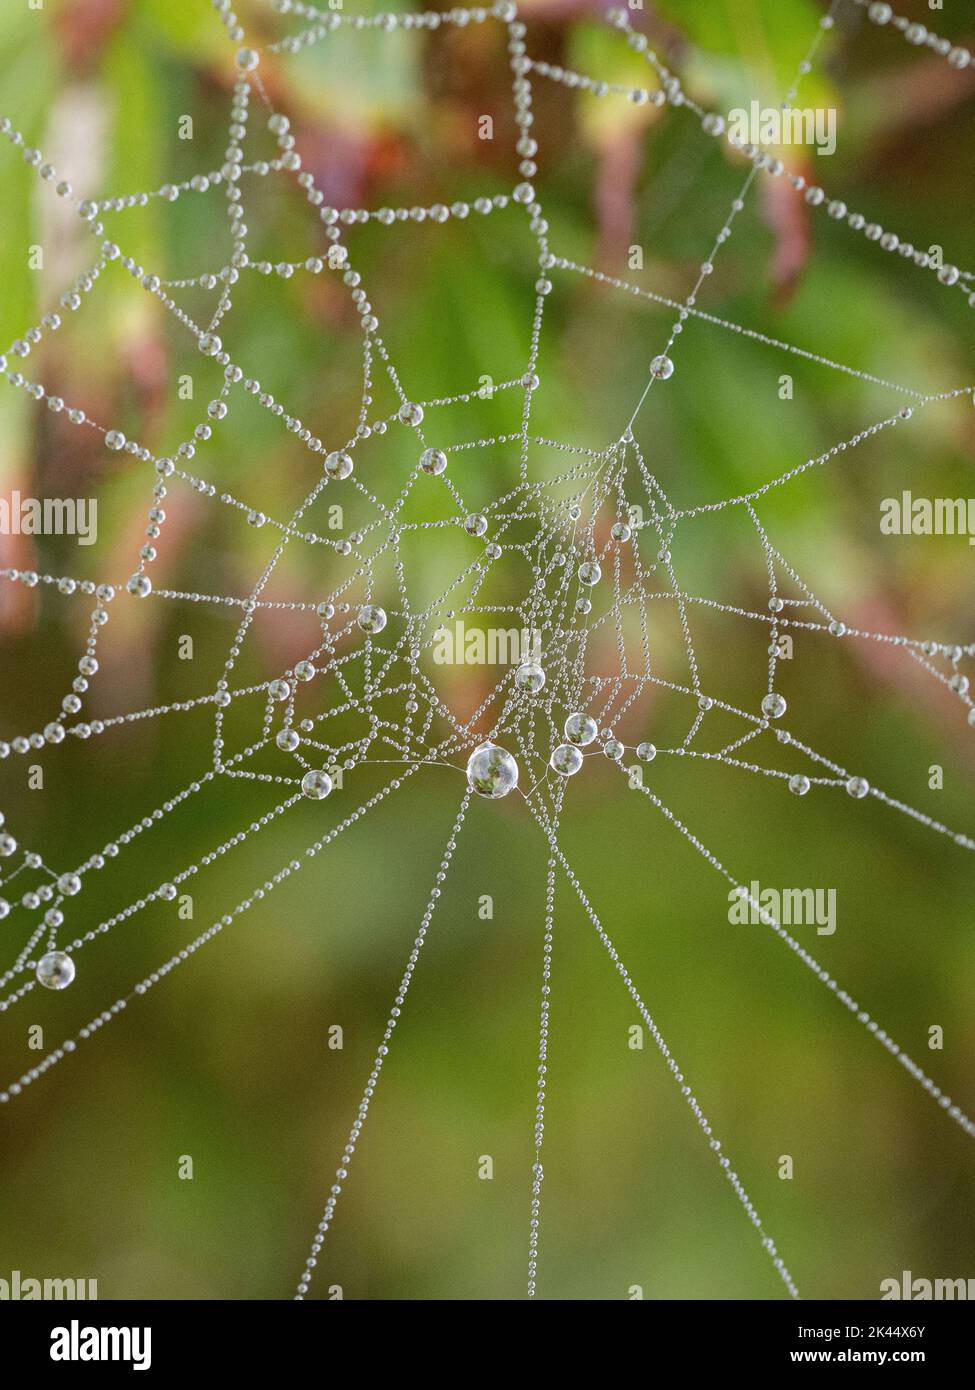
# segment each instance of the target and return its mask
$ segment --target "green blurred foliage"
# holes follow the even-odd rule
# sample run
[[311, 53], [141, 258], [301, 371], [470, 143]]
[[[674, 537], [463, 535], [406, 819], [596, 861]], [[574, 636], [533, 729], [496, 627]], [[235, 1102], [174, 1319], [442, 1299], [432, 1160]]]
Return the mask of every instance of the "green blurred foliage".
[[[0, 1272], [97, 1277], [102, 1297], [278, 1298], [298, 1274], [460, 800], [457, 774], [436, 768], [418, 776], [3, 1113]], [[973, 1235], [966, 1139], [769, 931], [728, 925], [726, 883], [652, 806], [595, 765], [567, 802], [564, 849], [806, 1297], [870, 1297], [903, 1268], [937, 1278], [972, 1274]], [[546, 842], [517, 806], [472, 806], [318, 1274], [353, 1298], [511, 1299], [524, 1289]], [[591, 926], [563, 881], [558, 887], [539, 1294], [547, 1298], [695, 1297], [776, 1298], [783, 1291], [655, 1049], [626, 1046], [634, 1010]], [[835, 886], [840, 926], [832, 938], [797, 929], [816, 956], [960, 1104], [972, 1106], [970, 868], [956, 846], [891, 810], [827, 794], [791, 799], [777, 782], [689, 760], [659, 758], [648, 782], [737, 877], [770, 886]], [[232, 63], [216, 17], [197, 0], [65, 4], [0, 11], [0, 104], [31, 142], [91, 171], [95, 196], [155, 187], [222, 164]], [[339, 35], [298, 55], [262, 62], [261, 76], [337, 206], [410, 206], [510, 191], [515, 168], [501, 32]], [[699, 299], [706, 312], [918, 391], [950, 390], [970, 380], [971, 313], [962, 296], [801, 205], [791, 223], [759, 180]], [[540, 193], [555, 251], [672, 299], [685, 296], [744, 177], [743, 164], [683, 110], [632, 107], [535, 80]], [[881, 538], [878, 502], [906, 487], [948, 497], [970, 490], [974, 421], [969, 397], [936, 406], [762, 500], [762, 523], [804, 580], [851, 624], [971, 641], [970, 557], [964, 538]], [[693, 318], [680, 339], [676, 376], [653, 394], [636, 430], [650, 467], [678, 508], [755, 488], [896, 409], [903, 399], [885, 388]], [[856, 27], [851, 7], [802, 93], [841, 111], [837, 155], [803, 163], [838, 198], [964, 266], [971, 261], [970, 177], [957, 158], [974, 136], [971, 82], [889, 34]], [[521, 374], [527, 358], [537, 259], [522, 217], [510, 210], [457, 223], [354, 227], [347, 238], [404, 385], [414, 398], [451, 395]], [[782, 684], [796, 734], [951, 827], [968, 828], [974, 765], [958, 703], [872, 650], [800, 635]], [[171, 319], [115, 264], [36, 360], [44, 384], [162, 453], [191, 431], [220, 378]], [[82, 860], [210, 766], [212, 715], [176, 713], [47, 750], [45, 791], [27, 792], [22, 760], [0, 765], [6, 822], [60, 870]], [[365, 768], [322, 806], [301, 805], [194, 878], [195, 922], [156, 902], [83, 951], [72, 990], [13, 1010], [0, 1027], [5, 1079], [30, 1063], [26, 1027], [41, 1022], [52, 1046], [220, 916], [383, 784], [383, 768]], [[547, 305], [533, 427], [553, 439], [601, 447], [621, 433], [673, 311], [561, 272]], [[236, 360], [327, 441], [350, 433], [360, 395], [361, 335], [338, 285], [244, 276], [226, 327]], [[0, 485], [39, 495], [99, 495], [99, 546], [50, 537], [11, 563], [118, 583], [128, 573], [147, 493], [146, 475], [13, 391], [0, 396]], [[706, 105], [774, 102], [806, 50], [821, 9], [809, 0], [661, 0], [645, 21], [657, 50]], [[92, 711], [103, 718], [212, 690], [237, 622], [221, 607], [156, 602], [110, 627]], [[132, 842], [115, 868], [87, 883], [75, 927], [87, 930], [275, 805], [275, 788], [218, 783]], [[0, 591], [0, 737], [34, 726], [72, 679], [83, 636], [84, 600]], [[92, 248], [51, 229], [52, 196], [6, 147], [0, 245], [0, 332], [6, 342], [55, 303]], [[273, 516], [290, 516], [315, 479], [315, 462], [268, 413], [245, 399], [196, 461], [202, 475]], [[236, 510], [172, 492], [177, 525], [159, 561], [168, 588], [249, 593], [272, 547]], [[110, 231], [143, 266], [166, 278], [200, 276], [227, 253], [222, 193], [111, 214]], [[760, 609], [766, 599], [764, 557], [747, 524], [721, 513], [680, 529], [674, 555], [686, 591]], [[648, 66], [589, 12], [528, 3], [531, 51], [611, 81], [645, 82]], [[761, 684], [763, 633], [696, 608], [689, 614], [705, 687], [753, 707]], [[254, 256], [278, 261], [323, 251], [315, 209], [268, 179], [246, 187]], [[499, 392], [438, 415], [445, 445], [517, 430], [517, 398]], [[518, 479], [516, 448], [456, 454], [465, 493], [487, 500]], [[332, 573], [317, 551], [291, 549], [272, 583], [276, 596], [317, 599]], [[243, 681], [265, 680], [302, 627], [260, 623], [237, 668]], [[451, 539], [408, 555], [416, 592], [435, 594], [470, 552]], [[412, 461], [409, 445], [391, 436], [366, 457], [394, 497]], [[651, 608], [669, 678], [683, 680], [672, 617]], [[672, 701], [655, 697], [634, 739], [679, 726]], [[259, 43], [297, 22], [240, 4]], [[810, 243], [788, 277], [775, 269], [788, 235]], [[51, 245], [45, 276], [26, 270], [28, 245]], [[192, 288], [179, 301], [196, 318], [212, 298]], [[945, 10], [937, 26], [957, 38], [965, 17]], [[255, 104], [254, 149], [273, 154]], [[194, 661], [174, 659], [181, 634], [195, 637]], [[944, 1026], [945, 1052], [928, 1052], [927, 1028]], [[194, 1181], [177, 1181], [179, 1155], [194, 1156]], [[475, 136], [483, 113], [497, 123], [492, 143]], [[476, 1179], [483, 1153], [494, 1155], [494, 1181]], [[795, 1157], [795, 1180], [777, 1178], [782, 1153]], [[933, 763], [945, 766], [944, 790], [927, 789]], [[345, 1028], [344, 1051], [326, 1046], [332, 1024]], [[176, 396], [184, 372], [194, 375], [194, 400]], [[483, 893], [494, 896], [494, 921], [476, 915]], [[394, 403], [377, 374], [377, 411]], [[453, 689], [472, 709], [479, 688]]]

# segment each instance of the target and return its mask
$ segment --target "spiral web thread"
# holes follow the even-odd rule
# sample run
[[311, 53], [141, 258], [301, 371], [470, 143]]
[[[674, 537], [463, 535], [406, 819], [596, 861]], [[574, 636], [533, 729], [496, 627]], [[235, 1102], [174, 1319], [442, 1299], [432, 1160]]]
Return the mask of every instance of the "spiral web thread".
[[[530, 133], [533, 80], [560, 82], [600, 98], [671, 106], [677, 119], [698, 118], [702, 140], [724, 135], [724, 121], [695, 104], [620, 10], [606, 15], [624, 42], [645, 59], [653, 86], [635, 89], [533, 60], [515, 5], [404, 15], [349, 16], [283, 0], [272, 7], [305, 26], [266, 47], [284, 56], [332, 39], [340, 29], [398, 31], [500, 23], [507, 31], [521, 180], [510, 193], [447, 208], [331, 209], [302, 162], [283, 112], [272, 111], [253, 50], [227, 0], [214, 1], [238, 62], [224, 168], [160, 190], [100, 200], [79, 197], [6, 118], [0, 130], [58, 195], [74, 205], [99, 247], [95, 263], [60, 299], [64, 310], [79, 312], [102, 275], [124, 272], [175, 317], [187, 341], [224, 370], [219, 391], [192, 437], [161, 457], [48, 392], [14, 364], [62, 324], [52, 313], [10, 346], [2, 377], [152, 473], [147, 535], [132, 576], [93, 581], [5, 569], [4, 582], [48, 586], [67, 602], [94, 596], [79, 676], [49, 724], [0, 743], [4, 760], [73, 738], [99, 738], [125, 722], [209, 709], [214, 721], [213, 760], [197, 777], [79, 866], [56, 867], [22, 846], [2, 820], [0, 910], [27, 939], [0, 981], [0, 1011], [7, 1012], [32, 994], [42, 953], [63, 952], [74, 961], [110, 930], [177, 894], [183, 884], [313, 795], [330, 790], [321, 773], [340, 766], [349, 786], [337, 794], [341, 820], [0, 1094], [9, 1103], [429, 765], [446, 766], [463, 778], [466, 759], [488, 739], [510, 750], [518, 761], [521, 799], [548, 846], [527, 1290], [535, 1297], [539, 1255], [550, 996], [558, 885], [588, 917], [790, 1297], [799, 1290], [562, 848], [558, 830], [570, 782], [548, 764], [568, 714], [589, 714], [602, 733], [581, 757], [609, 756], [625, 779], [623, 734], [654, 687], [681, 697], [691, 721], [682, 743], [639, 755], [696, 758], [786, 782], [796, 792], [831, 788], [900, 812], [969, 851], [975, 843], [791, 736], [773, 702], [781, 635], [797, 632], [896, 646], [975, 714], [962, 666], [975, 647], [847, 627], [807, 586], [768, 535], [757, 510], [766, 494], [918, 415], [932, 404], [972, 392], [972, 385], [927, 395], [702, 311], [697, 297], [756, 179], [779, 177], [816, 208], [936, 277], [942, 292], [972, 293], [972, 271], [939, 264], [785, 168], [758, 146], [741, 147], [750, 168], [686, 299], [672, 300], [558, 255], [531, 179], [541, 156]], [[477, 391], [414, 402], [389, 353], [343, 236], [361, 222], [445, 221], [475, 216], [524, 216], [536, 247], [539, 270], [524, 374], [492, 389], [520, 405], [520, 426], [496, 438], [454, 443], [441, 438], [452, 409], [476, 399]], [[745, 494], [676, 510], [651, 471], [638, 441], [638, 417], [679, 358], [679, 334], [691, 318], [883, 387], [902, 399], [893, 413]], [[673, 325], [621, 437], [599, 450], [534, 434], [531, 425], [546, 298], [576, 275], [673, 309]], [[337, 276], [351, 293], [362, 328], [362, 396], [357, 429], [347, 443], [324, 442], [249, 376], [222, 341], [242, 275]], [[85, 721], [84, 697], [97, 675], [99, 638], [119, 602], [194, 602], [237, 609], [240, 621], [216, 689], [179, 703]], [[106, 872], [134, 840], [227, 777], [284, 787], [283, 799], [165, 882], [70, 940], [88, 875]], [[190, 488], [275, 533], [274, 553], [246, 596], [178, 592], [153, 585], [151, 574], [165, 538], [165, 496], [174, 487]], [[289, 520], [278, 519], [189, 469], [244, 391], [330, 466]], [[533, 692], [509, 669], [467, 720], [449, 710], [424, 662], [447, 616], [507, 615], [542, 635], [544, 687]], [[127, 208], [224, 192], [231, 252], [225, 265], [194, 279], [164, 280], [130, 258], [113, 238]], [[725, 510], [745, 515], [765, 556], [770, 611], [755, 612], [684, 591], [675, 570], [671, 547], [702, 517]], [[703, 686], [692, 639], [693, 617], [701, 607], [768, 629], [767, 703], [743, 710]], [[462, 798], [296, 1292], [308, 1294], [453, 857], [473, 793], [465, 780]], [[330, 246], [328, 257], [272, 264], [248, 257], [244, 207], [265, 178], [296, 183], [319, 214]], [[757, 912], [760, 918], [969, 1136], [975, 1125], [649, 787], [634, 787]], [[252, 687], [234, 684], [234, 666], [256, 616], [278, 609], [307, 614], [319, 622], [322, 639], [293, 666]], [[418, 607], [411, 599], [401, 544], [414, 530], [434, 534], [446, 525], [465, 530], [472, 558], [435, 602]], [[338, 577], [325, 599], [282, 601], [264, 597], [273, 573], [289, 545], [332, 548]], [[474, 511], [463, 498], [465, 453], [507, 445], [520, 451], [520, 483]], [[383, 501], [371, 451], [389, 430], [412, 430], [422, 458], [397, 495]], [[362, 499], [372, 518], [350, 536], [326, 537], [312, 527], [316, 504], [342, 488]], [[652, 618], [665, 606], [676, 614], [688, 674], [667, 680], [652, 667]], [[511, 555], [529, 560], [533, 578], [520, 604], [491, 604], [489, 581]], [[875, 5], [869, 17], [965, 68], [965, 52]], [[422, 486], [447, 490], [452, 520], [406, 521], [402, 514]], [[278, 155], [244, 161], [254, 100], [267, 108]], [[259, 735], [236, 752], [227, 747], [226, 711], [243, 706], [262, 709]], [[748, 759], [774, 740], [802, 755], [809, 773], [793, 774]], [[791, 103], [842, 3], [865, 9], [864, 0], [838, 0], [822, 19], [783, 105]], [[218, 295], [209, 323], [199, 325], [179, 306], [179, 291], [202, 286]], [[390, 780], [352, 811], [356, 768], [389, 764]], [[720, 749], [701, 748], [711, 710], [740, 721], [740, 734]], [[606, 632], [615, 636], [619, 665], [611, 674], [590, 670], [590, 650]], [[353, 713], [367, 726], [357, 739], [329, 741], [330, 720]], [[387, 377], [399, 404], [385, 417], [371, 412], [376, 377]], [[312, 717], [296, 718], [307, 690], [332, 689], [334, 704]], [[286, 773], [261, 771], [264, 751], [285, 759]], [[608, 570], [592, 587], [580, 582], [580, 565]], [[634, 497], [647, 517], [634, 521]]]

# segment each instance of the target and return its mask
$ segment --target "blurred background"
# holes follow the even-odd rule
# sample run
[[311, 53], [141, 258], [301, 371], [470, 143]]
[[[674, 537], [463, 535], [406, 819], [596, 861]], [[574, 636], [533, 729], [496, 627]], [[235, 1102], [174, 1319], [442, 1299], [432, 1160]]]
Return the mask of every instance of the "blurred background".
[[[425, 771], [5, 1110], [0, 1125], [0, 1275], [96, 1278], [103, 1298], [278, 1298], [294, 1289], [459, 803], [456, 773]], [[565, 850], [806, 1298], [878, 1297], [882, 1278], [975, 1276], [970, 1142], [766, 928], [729, 925], [727, 884], [643, 797], [634, 805], [610, 769], [595, 765], [573, 785], [564, 822]], [[371, 1299], [514, 1299], [525, 1289], [545, 867], [544, 839], [514, 799], [472, 806], [319, 1268], [315, 1292]], [[540, 1298], [780, 1298], [780, 1283], [653, 1045], [629, 1047], [633, 1008], [588, 920], [558, 883], [539, 1289]], [[892, 809], [824, 790], [798, 799], [772, 780], [684, 759], [657, 759], [647, 782], [741, 881], [837, 890], [836, 934], [795, 934], [961, 1106], [975, 1106], [971, 855]], [[214, 11], [197, 0], [47, 0], [0, 10], [0, 107], [77, 187], [99, 197], [155, 188], [222, 165], [233, 53]], [[504, 30], [490, 25], [387, 36], [342, 31], [299, 55], [264, 56], [259, 74], [328, 199], [339, 207], [415, 206], [511, 191], [516, 164]], [[702, 309], [921, 392], [970, 384], [973, 313], [963, 295], [809, 208], [779, 181], [760, 177], [699, 298]], [[683, 111], [602, 99], [539, 79], [534, 82], [540, 198], [556, 252], [667, 297], [686, 295], [743, 178], [742, 160]], [[970, 495], [975, 413], [966, 395], [937, 405], [763, 500], [762, 523], [801, 576], [850, 625], [960, 643], [975, 641], [967, 538], [881, 536], [880, 502], [907, 489], [930, 497]], [[844, 4], [799, 102], [838, 110], [838, 151], [784, 150], [787, 163], [902, 237], [970, 266], [975, 79]], [[676, 374], [641, 413], [636, 438], [675, 506], [691, 506], [756, 487], [898, 408], [894, 392], [693, 319], [678, 342]], [[513, 210], [459, 222], [356, 227], [347, 240], [410, 396], [444, 396], [525, 371], [537, 265], [523, 215]], [[975, 758], [962, 706], [901, 652], [800, 634], [780, 673], [793, 733], [910, 805], [969, 832]], [[161, 454], [192, 431], [218, 378], [158, 303], [114, 266], [28, 364], [44, 386]], [[44, 790], [28, 789], [25, 757], [0, 763], [0, 802], [10, 831], [60, 871], [81, 862], [208, 767], [213, 715], [206, 710], [133, 724], [43, 751]], [[38, 1060], [27, 1031], [39, 1023], [51, 1048], [237, 902], [382, 784], [368, 769], [323, 804], [303, 804], [193, 879], [194, 921], [157, 902], [84, 949], [70, 990], [34, 993], [0, 1020], [4, 1083]], [[0, 393], [0, 494], [99, 497], [99, 541], [0, 535], [0, 565], [124, 582], [144, 526], [146, 474], [20, 392]], [[601, 448], [621, 434], [670, 325], [671, 312], [564, 271], [547, 303], [533, 426], [544, 435]], [[325, 439], [347, 437], [358, 410], [361, 332], [337, 278], [248, 276], [224, 328], [234, 358]], [[631, 18], [698, 101], [717, 111], [780, 100], [824, 10], [811, 0], [650, 0]], [[103, 718], [212, 691], [237, 625], [235, 613], [196, 603], [117, 601], [88, 709]], [[0, 338], [6, 345], [49, 309], [93, 257], [78, 221], [5, 144], [0, 222]], [[87, 601], [5, 582], [0, 587], [0, 739], [53, 719], [83, 646]], [[86, 931], [275, 805], [276, 788], [224, 782], [193, 797], [87, 884], [68, 921]], [[250, 592], [274, 545], [241, 514], [174, 486], [156, 585], [218, 594]], [[273, 516], [292, 515], [319, 465], [268, 413], [247, 402], [198, 458], [199, 471]], [[106, 215], [107, 234], [163, 278], [196, 277], [226, 259], [222, 192]], [[524, 0], [531, 54], [614, 82], [655, 86], [644, 63], [584, 0]], [[687, 591], [764, 610], [766, 562], [748, 527], [730, 518], [689, 523], [674, 554]], [[752, 708], [762, 694], [764, 632], [697, 610], [690, 617], [705, 687]], [[251, 255], [276, 261], [323, 253], [321, 225], [301, 196], [268, 178], [250, 192]], [[286, 617], [256, 624], [237, 671], [256, 682], [290, 662], [307, 626]], [[512, 395], [472, 401], [447, 417], [445, 443], [518, 428]], [[317, 602], [331, 558], [293, 547], [271, 593]], [[900, 10], [975, 48], [963, 9], [905, 3]], [[516, 449], [473, 454], [486, 497], [517, 479]], [[301, 24], [240, 0], [250, 42], [263, 46]], [[483, 696], [484, 671], [458, 667], [445, 677], [466, 709]], [[391, 440], [380, 457], [394, 496], [411, 450]], [[19, 912], [0, 925], [6, 966], [24, 944]], [[430, 585], [451, 558], [431, 547], [413, 556]], [[651, 696], [626, 741], [660, 737]], [[191, 289], [183, 303], [199, 316], [213, 295]], [[194, 637], [194, 660], [176, 659], [182, 636]]]

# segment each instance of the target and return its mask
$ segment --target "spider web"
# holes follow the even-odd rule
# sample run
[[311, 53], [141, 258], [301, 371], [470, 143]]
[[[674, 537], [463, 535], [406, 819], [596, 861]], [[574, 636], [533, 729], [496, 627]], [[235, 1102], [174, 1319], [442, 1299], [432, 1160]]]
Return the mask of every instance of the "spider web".
[[[762, 921], [969, 1136], [975, 1124], [647, 784], [641, 771], [657, 758], [697, 759], [782, 783], [795, 795], [848, 795], [866, 810], [878, 803], [971, 850], [975, 843], [792, 735], [777, 682], [782, 636], [801, 631], [819, 640], [892, 644], [953, 693], [975, 723], [964, 663], [975, 647], [856, 628], [826, 606], [777, 547], [760, 516], [767, 495], [972, 386], [927, 395], [704, 312], [697, 299], [757, 178], [785, 179], [808, 204], [936, 277], [944, 291], [970, 294], [972, 273], [940, 263], [803, 180], [758, 146], [740, 147], [749, 171], [685, 299], [664, 297], [558, 254], [533, 182], [541, 156], [532, 133], [532, 79], [556, 82], [605, 98], [666, 106], [701, 125], [701, 140], [727, 137], [724, 119], [696, 105], [621, 10], [606, 16], [624, 43], [646, 60], [651, 86], [631, 88], [533, 59], [515, 5], [404, 15], [351, 16], [281, 0], [272, 8], [305, 26], [267, 46], [267, 52], [293, 56], [344, 29], [401, 32], [500, 24], [507, 31], [518, 160], [510, 194], [418, 208], [331, 208], [300, 158], [285, 112], [273, 108], [261, 79], [260, 50], [250, 49], [228, 0], [215, 2], [237, 62], [225, 165], [179, 184], [100, 200], [80, 197], [6, 119], [0, 128], [30, 166], [76, 209], [98, 247], [95, 261], [60, 299], [66, 313], [80, 312], [103, 279], [122, 274], [164, 306], [221, 383], [194, 434], [160, 456], [49, 392], [15, 364], [63, 324], [54, 312], [12, 344], [2, 365], [6, 381], [130, 458], [146, 478], [147, 533], [129, 576], [106, 575], [103, 582], [7, 569], [3, 581], [93, 600], [77, 679], [47, 723], [0, 743], [0, 757], [13, 759], [69, 739], [96, 740], [126, 722], [210, 710], [214, 757], [198, 776], [80, 865], [54, 867], [3, 822], [0, 911], [23, 942], [0, 980], [0, 1011], [9, 1012], [41, 984], [63, 987], [87, 963], [89, 947], [157, 901], [173, 901], [187, 881], [310, 798], [339, 805], [338, 820], [280, 869], [0, 1093], [8, 1104], [429, 766], [448, 767], [458, 780], [459, 807], [297, 1288], [298, 1299], [309, 1293], [472, 801], [485, 791], [519, 798], [548, 850], [528, 1243], [528, 1296], [534, 1298], [539, 1267], [551, 980], [557, 896], [581, 905], [789, 1296], [800, 1296], [795, 1282], [563, 848], [560, 829], [566, 797], [579, 796], [589, 761], [602, 757], [750, 904]], [[453, 438], [482, 388], [422, 402], [409, 395], [409, 366], [394, 361], [346, 240], [358, 224], [441, 223], [478, 217], [522, 218], [533, 240], [539, 270], [523, 373], [490, 389], [513, 409], [510, 431], [488, 439]], [[883, 387], [901, 399], [891, 413], [749, 492], [677, 508], [651, 470], [641, 438], [640, 418], [680, 363], [680, 334], [695, 319]], [[361, 325], [362, 389], [357, 424], [350, 438], [325, 440], [268, 393], [231, 350], [235, 288], [245, 276], [333, 277], [348, 291]], [[575, 275], [673, 310], [671, 332], [632, 381], [635, 409], [618, 437], [599, 449], [537, 434], [532, 425], [547, 300]], [[180, 703], [86, 719], [102, 633], [121, 605], [190, 602], [233, 609], [237, 625], [216, 687]], [[281, 799], [220, 844], [87, 931], [76, 926], [89, 876], [113, 872], [131, 842], [227, 779], [272, 785]], [[249, 593], [224, 595], [168, 590], [154, 579], [166, 539], [165, 498], [186, 487], [273, 535], [273, 553]], [[322, 462], [321, 477], [289, 518], [227, 490], [204, 470], [223, 419], [249, 395]], [[189, 197], [226, 201], [227, 262], [194, 278], [165, 280], [125, 253], [122, 212]], [[759, 612], [690, 592], [680, 584], [676, 551], [714, 517], [745, 519], [768, 573], [768, 610]], [[539, 635], [541, 650], [512, 665], [471, 712], [451, 708], [430, 655], [451, 624], [469, 617]], [[268, 179], [305, 195], [329, 244], [327, 254], [273, 264], [250, 257], [245, 211]], [[766, 654], [750, 705], [731, 702], [703, 674], [691, 633], [701, 608], [761, 632]], [[283, 610], [307, 616], [317, 638], [256, 686], [238, 683], [236, 668], [258, 620]], [[290, 546], [326, 552], [324, 598], [271, 598], [271, 580]], [[631, 742], [652, 693], [668, 692], [684, 731], [669, 748]], [[520, 480], [501, 496], [486, 491], [465, 456], [504, 447], [517, 451]], [[460, 535], [464, 565], [434, 598], [411, 582], [411, 549], [419, 542], [447, 568]], [[949, 43], [872, 5], [869, 17], [965, 68]], [[405, 479], [386, 463], [389, 439], [413, 437], [417, 462]], [[336, 495], [356, 518], [355, 529], [334, 538], [321, 519]], [[182, 293], [202, 288], [217, 295], [209, 320], [198, 322], [182, 307]], [[821, 21], [784, 104], [791, 103], [839, 6]], [[356, 772], [372, 765], [388, 774], [378, 791], [355, 805]], [[673, 628], [681, 669], [655, 655], [666, 622]], [[520, 602], [504, 601], [518, 575]], [[487, 781], [476, 773], [487, 751]]]

